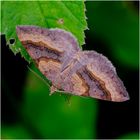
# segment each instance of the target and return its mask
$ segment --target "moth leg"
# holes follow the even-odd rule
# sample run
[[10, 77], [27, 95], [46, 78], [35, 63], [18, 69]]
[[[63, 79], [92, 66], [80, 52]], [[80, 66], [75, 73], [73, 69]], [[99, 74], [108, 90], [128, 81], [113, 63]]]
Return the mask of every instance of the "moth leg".
[[52, 85], [50, 88], [50, 95], [49, 93], [50, 96], [55, 93], [56, 90], [57, 92], [57, 88], [56, 87]]

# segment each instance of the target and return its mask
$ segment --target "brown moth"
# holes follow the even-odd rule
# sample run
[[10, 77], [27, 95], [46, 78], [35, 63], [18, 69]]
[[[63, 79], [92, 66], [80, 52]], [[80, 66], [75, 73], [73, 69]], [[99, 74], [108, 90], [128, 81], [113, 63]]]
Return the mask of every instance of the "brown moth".
[[58, 90], [73, 94], [74, 95], [83, 96], [87, 96], [99, 99], [120, 102], [125, 101], [129, 99], [129, 96], [123, 84], [123, 83], [117, 75], [116, 71], [114, 67], [110, 61], [104, 56], [94, 51], [83, 51], [81, 50], [75, 37], [71, 33], [61, 29], [50, 29], [42, 28], [35, 26], [17, 26], [16, 30], [19, 39], [31, 57], [35, 62], [40, 71], [45, 75], [45, 77], [52, 81], [51, 93]]

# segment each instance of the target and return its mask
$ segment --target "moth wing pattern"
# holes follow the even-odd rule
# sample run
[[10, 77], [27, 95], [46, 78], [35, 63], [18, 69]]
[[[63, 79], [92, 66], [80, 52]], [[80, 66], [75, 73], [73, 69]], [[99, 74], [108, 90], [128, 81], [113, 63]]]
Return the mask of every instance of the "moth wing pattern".
[[60, 81], [58, 80], [60, 79], [59, 77], [60, 73], [67, 65], [72, 58], [80, 49], [77, 41], [75, 37], [70, 33], [64, 30], [60, 29], [50, 29], [42, 28], [35, 26], [18, 26], [17, 25], [16, 30], [18, 37], [22, 44], [24, 46], [31, 57], [35, 62], [40, 71], [50, 80], [51, 80], [54, 85], [59, 86]]
[[35, 26], [17, 26], [16, 30], [19, 39], [29, 54], [36, 64], [40, 71], [44, 74], [46, 78], [52, 81], [52, 92], [57, 89], [75, 95], [82, 96], [91, 97], [104, 100], [120, 102], [128, 100], [129, 96], [122, 82], [118, 76], [114, 67], [110, 61], [104, 56], [94, 51], [82, 51], [79, 46], [76, 38], [70, 33], [64, 30], [60, 29], [50, 29], [42, 28]]
[[104, 56], [94, 51], [80, 51], [75, 58], [75, 59], [65, 71], [64, 70], [62, 76], [66, 75], [66, 79], [65, 77], [63, 77], [64, 81], [63, 85], [64, 90], [80, 96], [88, 96], [99, 99], [112, 101], [121, 102], [129, 99], [129, 96], [123, 84], [123, 83], [118, 76], [114, 67], [110, 61]]

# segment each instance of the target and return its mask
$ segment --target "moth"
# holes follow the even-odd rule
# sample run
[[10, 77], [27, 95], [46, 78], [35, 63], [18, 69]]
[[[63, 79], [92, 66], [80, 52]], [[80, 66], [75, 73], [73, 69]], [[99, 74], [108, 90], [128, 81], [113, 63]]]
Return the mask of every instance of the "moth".
[[66, 93], [70, 93], [73, 95], [84, 96], [91, 97], [104, 100], [119, 102], [125, 101], [129, 99], [129, 96], [123, 83], [118, 76], [114, 67], [110, 61], [104, 56], [94, 51], [82, 51], [79, 46], [77, 39], [69, 32], [58, 28], [54, 29], [49, 29], [43, 28], [36, 26], [17, 26], [16, 29], [17, 35], [22, 44], [25, 48], [39, 69], [45, 76], [48, 79], [52, 82], [51, 93], [55, 92], [56, 90], [63, 91]]

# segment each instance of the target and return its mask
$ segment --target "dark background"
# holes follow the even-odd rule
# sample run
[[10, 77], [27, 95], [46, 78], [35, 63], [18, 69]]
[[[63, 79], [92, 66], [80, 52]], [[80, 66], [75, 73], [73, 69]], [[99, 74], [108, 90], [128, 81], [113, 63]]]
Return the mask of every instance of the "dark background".
[[[122, 42], [117, 37], [116, 32], [112, 34], [112, 29], [119, 30], [120, 36], [123, 32], [123, 25], [116, 29], [116, 27], [111, 20], [115, 20], [117, 18], [115, 22], [121, 23], [118, 17], [115, 16], [119, 10], [114, 6], [114, 2], [96, 2], [94, 6], [92, 2], [86, 2], [88, 22], [88, 26], [90, 30], [85, 31], [86, 38], [85, 42], [87, 43], [83, 47], [84, 50], [94, 50], [107, 56], [113, 63], [117, 70], [118, 75], [122, 80], [130, 96], [130, 100], [122, 103], [116, 103], [101, 101], [97, 100], [98, 105], [96, 131], [96, 138], [107, 139], [121, 138], [122, 136], [127, 135], [126, 139], [132, 137], [128, 135], [134, 134], [134, 138], [138, 138], [139, 128], [139, 75], [138, 60], [135, 61], [136, 64], [128, 63], [129, 61], [126, 62], [119, 54], [114, 55], [114, 52], [118, 49], [115, 46], [115, 42]], [[32, 138], [44, 138], [28, 120], [24, 120], [24, 118], [19, 112], [21, 107], [24, 102], [24, 96], [23, 87], [24, 89], [27, 73], [27, 62], [22, 58], [21, 58], [20, 54], [14, 55], [6, 44], [5, 35], [1, 35], [1, 68], [2, 72], [1, 74], [2, 88], [1, 92], [2, 100], [2, 117], [1, 115], [2, 126], [11, 126], [18, 122], [22, 122], [22, 123], [26, 129], [30, 134]], [[134, 55], [139, 56], [138, 43], [129, 42], [129, 38], [123, 36], [122, 40], [127, 40], [130, 46], [124, 46], [124, 50], [129, 57], [124, 59], [130, 59]], [[129, 14], [132, 14], [138, 18], [138, 4], [139, 6], [138, 0], [130, 3], [124, 3], [125, 9], [129, 11]], [[110, 19], [108, 26], [105, 25], [108, 23], [100, 22], [99, 16], [103, 14], [105, 16], [104, 10], [108, 10], [107, 17], [104, 19], [108, 20]], [[128, 32], [125, 33], [130, 35], [129, 29], [134, 25], [128, 23]], [[137, 38], [138, 42], [138, 30], [136, 33], [131, 37]], [[115, 4], [121, 6], [121, 1]], [[131, 46], [133, 51], [131, 52], [129, 48]], [[94, 8], [94, 13], [91, 12], [92, 8]], [[105, 37], [106, 34], [111, 34], [109, 38], [109, 35]], [[104, 9], [99, 9], [102, 7], [107, 7]], [[139, 30], [137, 25], [136, 29]], [[107, 33], [101, 33], [105, 31]], [[112, 41], [112, 37], [114, 40], [116, 41]], [[112, 25], [114, 27], [109, 27]], [[115, 12], [115, 8], [117, 9]], [[114, 15], [112, 14], [114, 11]], [[70, 137], [73, 138], [73, 136]]]

